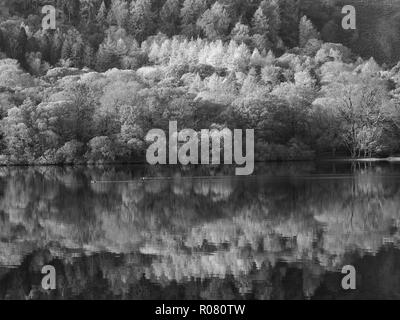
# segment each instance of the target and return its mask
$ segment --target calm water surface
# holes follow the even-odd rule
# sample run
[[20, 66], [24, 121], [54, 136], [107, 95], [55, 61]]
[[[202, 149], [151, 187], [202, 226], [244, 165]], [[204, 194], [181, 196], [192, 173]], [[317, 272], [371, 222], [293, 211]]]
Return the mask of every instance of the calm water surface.
[[[272, 164], [258, 166], [253, 177], [234, 177], [234, 168], [194, 169], [159, 168], [139, 166], [0, 168], [0, 299], [315, 299], [400, 298], [400, 164], [356, 164], [326, 162], [321, 163]], [[41, 267], [47, 264], [55, 265], [57, 273], [57, 289], [49, 293], [41, 289]], [[341, 288], [341, 268], [349, 263], [357, 269], [357, 290], [349, 292]]]

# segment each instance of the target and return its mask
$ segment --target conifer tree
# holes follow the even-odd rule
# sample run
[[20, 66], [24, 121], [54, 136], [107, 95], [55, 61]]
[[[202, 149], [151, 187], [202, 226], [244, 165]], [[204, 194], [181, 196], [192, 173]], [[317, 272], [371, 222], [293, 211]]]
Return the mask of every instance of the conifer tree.
[[128, 3], [124, 0], [113, 0], [111, 6], [108, 17], [108, 21], [110, 25], [116, 24], [117, 25], [121, 28], [126, 26], [129, 13]]
[[244, 44], [240, 44], [242, 45], [238, 46], [233, 54], [233, 56], [229, 57], [229, 61], [230, 69], [242, 72], [246, 70], [249, 65], [251, 55], [249, 50], [247, 46]]
[[0, 30], [0, 52], [3, 51], [5, 51], [5, 47], [4, 43], [5, 43], [4, 37], [1, 27]]
[[182, 31], [188, 38], [195, 37], [199, 35], [200, 31], [197, 25], [197, 21], [201, 16], [207, 9], [207, 4], [206, 0], [185, 0], [182, 7], [181, 11]]
[[278, 41], [279, 32], [281, 28], [281, 24], [280, 9], [279, 5], [278, 0], [263, 0], [260, 5], [264, 13], [264, 14], [267, 18], [269, 26], [269, 33], [270, 41], [274, 43]]
[[227, 32], [230, 25], [230, 18], [227, 12], [223, 6], [217, 1], [210, 9], [206, 10], [199, 20], [197, 21], [197, 25], [201, 28], [209, 39], [214, 40], [225, 36]]
[[257, 47], [262, 50], [264, 46], [264, 48], [270, 45], [275, 46], [279, 43], [279, 32], [281, 23], [280, 18], [279, 6], [276, 0], [263, 0], [254, 15], [252, 22], [253, 27], [253, 31], [256, 36], [254, 37]]
[[26, 66], [26, 64], [25, 55], [28, 41], [27, 36], [25, 29], [26, 28], [21, 27], [18, 36], [17, 41], [17, 45], [15, 53], [15, 58], [20, 62], [22, 66]]
[[53, 36], [53, 38], [51, 42], [50, 60], [50, 64], [55, 65], [61, 57], [61, 52], [63, 44], [63, 42], [61, 34], [59, 31], [56, 31]]
[[315, 28], [310, 20], [305, 16], [304, 15], [300, 21], [299, 28], [299, 43], [300, 47], [304, 47], [310, 39], [319, 39], [320, 37], [319, 33]]
[[270, 49], [268, 53], [266, 56], [265, 60], [267, 64], [272, 65], [274, 64], [276, 59], [274, 54]]
[[299, 28], [298, 28], [300, 20], [300, 0], [280, 0], [279, 5], [280, 3], [281, 23], [281, 27], [280, 36], [284, 42], [288, 47], [294, 47], [298, 45], [299, 37]]
[[69, 39], [70, 38], [65, 38], [67, 39], [64, 39], [61, 52], [61, 59], [66, 60], [71, 58], [72, 56], [72, 45]]
[[129, 27], [131, 32], [137, 41], [141, 42], [145, 40], [152, 32], [153, 28], [153, 15], [151, 9], [151, 0], [137, 0], [131, 3]]
[[241, 23], [242, 22], [237, 22], [231, 33], [231, 38], [237, 42], [239, 43], [244, 42], [246, 43], [250, 38], [250, 30], [249, 26], [246, 25]]
[[91, 0], [81, 0], [80, 3], [80, 18], [86, 22], [86, 24], [90, 24], [92, 21], [94, 15], [93, 12], [95, 6], [95, 2]]
[[95, 66], [95, 57], [93, 48], [90, 45], [86, 45], [84, 50], [83, 57], [83, 64], [85, 67], [92, 68]]
[[97, 15], [96, 20], [99, 24], [103, 26], [105, 23], [107, 19], [107, 10], [104, 0], [101, 5]]
[[253, 67], [262, 67], [264, 65], [265, 61], [265, 60], [261, 55], [258, 49], [256, 48], [255, 48], [252, 55], [250, 59], [250, 65]]
[[83, 42], [81, 38], [78, 38], [74, 44], [72, 45], [71, 54], [71, 58], [73, 65], [74, 66], [79, 68], [82, 67], [83, 57], [83, 52], [84, 48], [83, 46]]
[[117, 55], [121, 57], [127, 54], [128, 53], [128, 49], [126, 44], [125, 42], [121, 37], [117, 42], [115, 50]]
[[253, 18], [252, 22], [253, 28], [254, 33], [259, 34], [266, 37], [269, 35], [269, 25], [268, 20], [261, 7], [261, 5], [256, 11]]
[[100, 45], [97, 55], [96, 62], [96, 70], [103, 72], [113, 68], [119, 68], [121, 67], [120, 58], [116, 52], [115, 50], [116, 46], [116, 45], [109, 36], [106, 41]]
[[44, 32], [41, 37], [40, 46], [40, 50], [42, 58], [44, 61], [51, 62], [51, 42], [49, 36], [47, 32]]
[[235, 21], [243, 20], [242, 23], [247, 23], [250, 22], [246, 20], [246, 17], [252, 12], [254, 12], [257, 7], [257, 1], [253, 1], [233, 0], [218, 0], [218, 2], [222, 5], [223, 5], [229, 16], [231, 20], [237, 22]]
[[180, 21], [180, 13], [181, 9], [179, 0], [167, 0], [163, 6], [160, 12], [161, 30], [170, 37], [178, 33], [179, 29]]

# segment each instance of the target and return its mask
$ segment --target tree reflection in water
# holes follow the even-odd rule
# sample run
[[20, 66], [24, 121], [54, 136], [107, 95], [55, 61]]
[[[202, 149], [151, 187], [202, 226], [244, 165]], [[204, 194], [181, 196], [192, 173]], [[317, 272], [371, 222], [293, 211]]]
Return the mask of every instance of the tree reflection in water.
[[[232, 177], [232, 168], [194, 169], [180, 169], [133, 166], [117, 167], [68, 167], [0, 168], [0, 298], [33, 299], [57, 298], [174, 299], [295, 299], [318, 298], [400, 298], [399, 214], [400, 200], [400, 166], [378, 165], [351, 166], [344, 163], [271, 164], [259, 166], [254, 177]], [[52, 263], [57, 269], [57, 290], [47, 293], [40, 288], [41, 266]], [[358, 272], [357, 291], [345, 292], [340, 285], [342, 276], [339, 271], [345, 263], [354, 265]], [[143, 176], [161, 178], [141, 180]]]

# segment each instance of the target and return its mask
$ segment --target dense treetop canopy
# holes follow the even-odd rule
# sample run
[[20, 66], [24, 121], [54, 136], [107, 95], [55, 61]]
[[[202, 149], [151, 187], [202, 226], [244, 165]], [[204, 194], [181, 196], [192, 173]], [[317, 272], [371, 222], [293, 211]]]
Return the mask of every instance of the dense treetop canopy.
[[[353, 157], [395, 155], [399, 150], [400, 101], [399, 97], [400, 67], [396, 64], [396, 48], [384, 46], [387, 37], [364, 38], [364, 30], [373, 35], [371, 28], [362, 29], [365, 14], [373, 14], [374, 4], [363, 5], [353, 0], [360, 12], [359, 31], [345, 31], [341, 29], [341, 1], [276, 0], [246, 1], [165, 0], [127, 0], [35, 1], [0, 3], [3, 9], [0, 19], [0, 115], [1, 122], [0, 163], [85, 163], [142, 161], [147, 144], [144, 138], [149, 129], [168, 128], [168, 121], [177, 120], [180, 128], [255, 128], [257, 161], [311, 159], [318, 156], [348, 155]], [[57, 8], [57, 30], [42, 30], [42, 5], [51, 3]], [[357, 47], [360, 40], [376, 42], [374, 55]], [[385, 23], [380, 17], [376, 20], [381, 31], [395, 21], [386, 15]], [[377, 13], [387, 13], [383, 3]]]

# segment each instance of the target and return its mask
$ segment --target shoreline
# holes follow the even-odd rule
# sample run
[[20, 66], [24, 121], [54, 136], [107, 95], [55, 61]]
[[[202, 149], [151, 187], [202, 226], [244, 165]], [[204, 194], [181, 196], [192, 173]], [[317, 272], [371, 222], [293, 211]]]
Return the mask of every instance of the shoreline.
[[345, 158], [331, 159], [333, 158], [327, 159], [319, 159], [315, 161], [318, 161], [337, 162], [389, 162], [394, 163], [399, 162], [400, 164], [400, 157], [388, 157], [386, 158], [359, 158], [355, 159], [349, 158]]
[[[278, 163], [283, 164], [288, 163], [323, 162], [362, 162], [366, 163], [379, 162], [400, 163], [400, 157], [389, 157], [385, 158], [360, 158], [356, 159], [348, 158], [320, 158], [304, 160], [288, 160], [266, 161], [255, 161], [255, 164], [276, 164]], [[82, 162], [80, 163], [42, 164], [41, 163], [21, 164], [16, 163], [14, 164], [0, 164], [0, 167], [69, 167], [80, 166], [84, 167], [109, 166], [142, 166], [146, 165], [151, 166], [159, 166], [157, 165], [152, 165], [145, 162], [122, 162], [86, 163]], [[210, 165], [213, 166], [226, 166], [223, 163], [218, 165]], [[202, 164], [192, 165], [195, 166], [203, 166]]]

